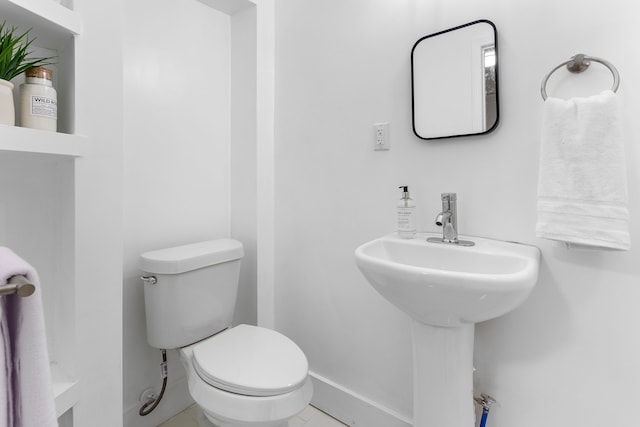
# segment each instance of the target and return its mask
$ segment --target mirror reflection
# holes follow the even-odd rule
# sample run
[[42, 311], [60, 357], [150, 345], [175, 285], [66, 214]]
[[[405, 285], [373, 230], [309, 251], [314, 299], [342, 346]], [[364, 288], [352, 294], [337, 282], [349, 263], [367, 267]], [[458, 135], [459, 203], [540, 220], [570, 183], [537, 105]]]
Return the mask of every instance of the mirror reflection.
[[494, 24], [487, 20], [479, 20], [423, 37], [416, 42], [412, 50], [412, 84], [413, 130], [420, 139], [436, 139], [481, 134], [490, 132], [496, 128], [499, 118], [497, 33]]

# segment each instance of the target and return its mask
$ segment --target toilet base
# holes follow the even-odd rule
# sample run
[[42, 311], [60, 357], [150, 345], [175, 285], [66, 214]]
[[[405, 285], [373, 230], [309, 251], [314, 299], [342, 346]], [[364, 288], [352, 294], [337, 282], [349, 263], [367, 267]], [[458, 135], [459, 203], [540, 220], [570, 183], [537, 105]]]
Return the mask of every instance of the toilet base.
[[288, 427], [288, 421], [281, 422], [277, 423], [257, 424], [254, 423], [250, 424], [240, 423], [242, 424], [224, 422], [222, 421], [214, 421], [207, 418], [203, 411], [200, 407], [196, 405], [196, 415], [197, 419], [198, 427]]

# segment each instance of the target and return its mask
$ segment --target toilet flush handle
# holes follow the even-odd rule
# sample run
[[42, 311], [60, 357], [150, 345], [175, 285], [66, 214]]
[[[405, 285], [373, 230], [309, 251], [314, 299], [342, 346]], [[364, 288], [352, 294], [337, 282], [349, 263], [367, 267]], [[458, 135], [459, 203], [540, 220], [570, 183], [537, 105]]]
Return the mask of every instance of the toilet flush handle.
[[148, 283], [153, 285], [157, 283], [157, 278], [154, 276], [141, 276], [140, 278], [144, 283]]

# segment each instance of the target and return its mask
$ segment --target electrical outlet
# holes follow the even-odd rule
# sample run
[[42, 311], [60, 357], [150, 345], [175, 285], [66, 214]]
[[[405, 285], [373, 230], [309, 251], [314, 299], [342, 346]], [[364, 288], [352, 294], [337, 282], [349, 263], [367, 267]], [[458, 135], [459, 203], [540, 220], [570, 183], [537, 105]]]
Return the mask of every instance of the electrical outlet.
[[389, 122], [384, 123], [376, 123], [373, 125], [374, 129], [374, 150], [390, 150], [389, 129]]

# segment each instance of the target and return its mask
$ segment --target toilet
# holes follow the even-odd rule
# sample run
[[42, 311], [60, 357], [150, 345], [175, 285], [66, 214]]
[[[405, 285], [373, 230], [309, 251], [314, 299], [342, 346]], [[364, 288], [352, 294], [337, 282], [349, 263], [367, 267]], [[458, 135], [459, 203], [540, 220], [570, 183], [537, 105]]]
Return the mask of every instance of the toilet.
[[186, 370], [189, 391], [204, 416], [199, 419], [200, 427], [287, 427], [287, 421], [305, 408], [311, 400], [313, 389], [308, 372], [308, 362], [302, 350], [286, 336], [271, 329], [248, 325], [231, 326], [236, 300], [243, 247], [240, 242], [232, 239], [218, 239], [148, 252], [140, 255], [140, 268], [143, 272], [148, 344], [159, 349], [179, 349], [180, 358]]

